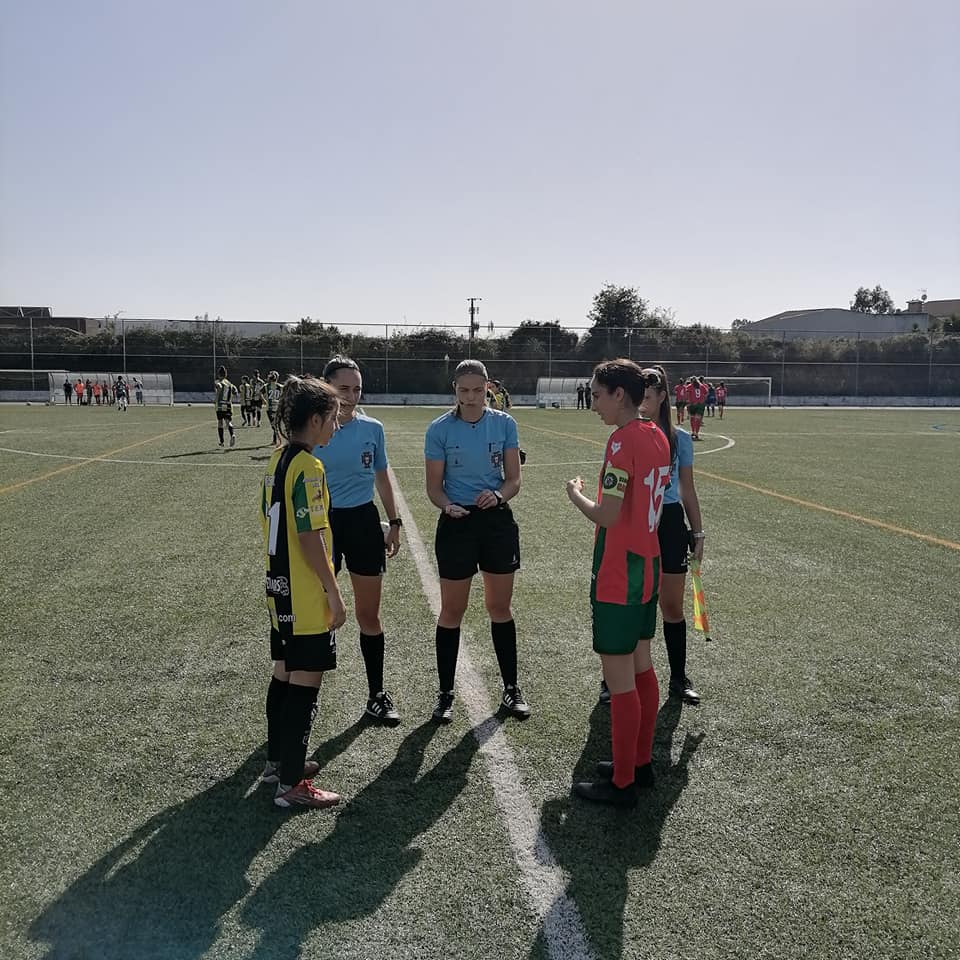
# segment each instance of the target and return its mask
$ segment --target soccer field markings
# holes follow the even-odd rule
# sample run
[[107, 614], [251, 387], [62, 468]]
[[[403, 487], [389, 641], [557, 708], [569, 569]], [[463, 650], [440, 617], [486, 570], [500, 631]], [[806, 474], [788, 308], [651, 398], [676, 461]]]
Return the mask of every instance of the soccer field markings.
[[960, 543], [934, 536], [879, 520], [777, 492], [772, 490], [705, 471], [699, 470], [698, 475], [778, 499], [782, 501], [846, 519], [854, 520], [886, 531], [895, 533], [960, 552]]
[[[537, 427], [529, 424], [524, 424], [524, 429], [532, 429], [540, 432], [602, 446], [606, 446], [606, 440], [600, 440], [556, 431], [541, 427]], [[712, 433], [707, 436], [726, 441], [723, 446], [704, 450], [696, 449], [696, 455], [700, 456], [725, 451], [736, 445], [736, 441], [728, 436], [716, 433]]]
[[[462, 636], [456, 684], [479, 744], [479, 751], [484, 758], [495, 801], [508, 835], [532, 908], [541, 924], [549, 955], [554, 960], [588, 960], [592, 953], [577, 906], [566, 894], [567, 881], [550, 849], [539, 825], [539, 818], [524, 790], [518, 766], [498, 720], [493, 714], [482, 680], [471, 659], [466, 638]], [[390, 472], [398, 508], [403, 516], [407, 544], [417, 569], [428, 604], [435, 618], [440, 614], [440, 587], [418, 528], [391, 467]]]
[[38, 482], [72, 471], [79, 469], [88, 463], [100, 462], [113, 455], [192, 430], [202, 425], [194, 424], [135, 442], [106, 452], [98, 457], [83, 458], [78, 462], [72, 462], [41, 475], [11, 484], [0, 488], [0, 495], [16, 491]]
[[[960, 543], [937, 537], [890, 523], [777, 492], [772, 490], [698, 469], [696, 474], [715, 480], [778, 499], [784, 502], [869, 525], [876, 528], [906, 536], [949, 549], [960, 551]], [[598, 445], [605, 446], [605, 441], [567, 434], [556, 434]], [[724, 447], [709, 451], [697, 451], [698, 456], [728, 448]], [[555, 433], [554, 431], [533, 427], [544, 432]]]

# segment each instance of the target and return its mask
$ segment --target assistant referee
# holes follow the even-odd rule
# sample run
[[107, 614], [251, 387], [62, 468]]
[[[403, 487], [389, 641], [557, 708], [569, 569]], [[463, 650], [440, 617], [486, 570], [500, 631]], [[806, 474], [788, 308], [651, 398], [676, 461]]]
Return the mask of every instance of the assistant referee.
[[[355, 610], [368, 685], [367, 715], [388, 726], [398, 726], [401, 717], [384, 686], [385, 639], [380, 614], [383, 575], [386, 569], [386, 558], [395, 556], [399, 550], [402, 521], [399, 515], [389, 474], [383, 425], [378, 421], [358, 412], [362, 389], [362, 375], [356, 361], [339, 355], [326, 364], [322, 378], [335, 389], [340, 399], [339, 429], [324, 446], [315, 448], [314, 453], [323, 463], [329, 485], [331, 502], [330, 519], [333, 536], [333, 558], [336, 573], [345, 564], [350, 575], [355, 601]], [[385, 539], [379, 512], [374, 501], [374, 488], [379, 495], [389, 519], [389, 530]]]

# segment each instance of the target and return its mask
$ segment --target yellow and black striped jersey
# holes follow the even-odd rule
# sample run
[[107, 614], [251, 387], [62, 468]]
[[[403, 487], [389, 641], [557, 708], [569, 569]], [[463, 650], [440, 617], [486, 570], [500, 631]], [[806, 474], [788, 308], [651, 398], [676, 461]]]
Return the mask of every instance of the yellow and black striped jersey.
[[282, 385], [277, 382], [268, 382], [266, 386], [266, 396], [268, 411], [272, 413], [276, 410], [282, 391]]
[[235, 387], [226, 377], [215, 381], [215, 403], [217, 412], [232, 412], [232, 398]]
[[271, 458], [262, 485], [260, 514], [265, 543], [266, 565], [266, 595], [273, 628], [283, 635], [311, 636], [326, 633], [330, 628], [330, 612], [323, 586], [301, 550], [298, 534], [310, 531], [322, 531], [329, 565], [332, 573], [332, 536], [328, 516], [330, 501], [323, 465], [306, 446], [294, 443], [277, 450]]
[[256, 403], [262, 403], [265, 397], [267, 383], [263, 380], [259, 378], [251, 382], [251, 402]]

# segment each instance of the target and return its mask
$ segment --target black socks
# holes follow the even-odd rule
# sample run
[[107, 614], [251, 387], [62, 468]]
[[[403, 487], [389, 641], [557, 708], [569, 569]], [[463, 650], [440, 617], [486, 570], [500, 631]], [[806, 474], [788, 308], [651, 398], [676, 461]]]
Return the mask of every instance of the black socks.
[[686, 653], [686, 624], [685, 619], [675, 623], [664, 621], [663, 626], [665, 643], [670, 667], [671, 677], [681, 680], [685, 675]]
[[[517, 638], [515, 621], [511, 620], [503, 623], [491, 622], [491, 631], [494, 648], [504, 685], [515, 686], [517, 682]], [[460, 628], [446, 628], [438, 625], [436, 629], [436, 654], [440, 691], [453, 693], [460, 639]]]
[[283, 711], [283, 739], [281, 753], [280, 783], [289, 786], [294, 785], [302, 780], [310, 732], [317, 709], [318, 689], [289, 683]]
[[276, 762], [281, 755], [283, 742], [283, 727], [282, 722], [286, 697], [290, 682], [279, 680], [275, 677], [271, 677], [266, 699], [267, 737], [268, 737], [267, 752], [268, 760]]
[[364, 660], [369, 690], [369, 697], [372, 698], [383, 690], [384, 655], [385, 639], [382, 632], [377, 635], [370, 635], [360, 632], [360, 648]]
[[440, 690], [444, 692], [453, 692], [460, 639], [460, 628], [446, 628], [438, 625], [436, 629], [436, 655]]
[[504, 622], [491, 622], [491, 631], [494, 648], [504, 685], [509, 686], [515, 686], [517, 682], [517, 638], [515, 620]]

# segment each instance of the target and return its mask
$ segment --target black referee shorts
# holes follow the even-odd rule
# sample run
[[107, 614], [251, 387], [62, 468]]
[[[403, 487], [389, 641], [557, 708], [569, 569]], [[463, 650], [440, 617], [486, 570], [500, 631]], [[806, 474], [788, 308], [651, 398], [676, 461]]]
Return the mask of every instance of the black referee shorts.
[[463, 580], [472, 577], [478, 570], [495, 574], [514, 573], [520, 566], [519, 530], [509, 506], [504, 505], [484, 510], [471, 506], [469, 516], [455, 520], [442, 512], [438, 520], [435, 541], [435, 551], [440, 579]]
[[686, 526], [683, 506], [679, 503], [670, 503], [663, 506], [661, 517], [658, 528], [658, 535], [661, 557], [661, 572], [669, 574], [686, 574], [688, 570], [688, 557], [690, 541], [690, 532]]
[[333, 631], [312, 635], [292, 635], [285, 638], [275, 629], [271, 627], [270, 644], [271, 660], [284, 662], [284, 668], [287, 672], [298, 671], [323, 672], [336, 669], [337, 664], [335, 635]]
[[350, 573], [362, 576], [380, 576], [386, 571], [386, 556], [384, 536], [379, 513], [374, 501], [351, 508], [330, 508], [329, 515], [333, 540], [333, 560], [336, 574], [344, 564]]

